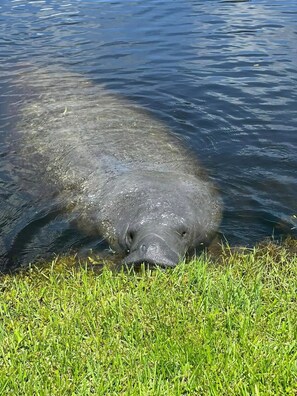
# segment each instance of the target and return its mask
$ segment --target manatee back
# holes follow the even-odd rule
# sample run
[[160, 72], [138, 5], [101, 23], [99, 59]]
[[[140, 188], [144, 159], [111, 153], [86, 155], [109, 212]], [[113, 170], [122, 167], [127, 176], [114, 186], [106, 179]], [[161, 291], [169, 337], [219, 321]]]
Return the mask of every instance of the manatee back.
[[50, 175], [52, 182], [59, 184], [65, 189], [72, 189], [84, 184], [86, 180], [97, 179], [104, 184], [108, 178], [133, 170], [151, 170], [203, 175], [203, 172], [197, 161], [184, 147], [182, 143], [177, 137], [173, 136], [165, 125], [134, 103], [121, 99], [107, 91], [104, 87], [92, 84], [81, 76], [61, 70], [50, 68], [43, 70], [24, 72], [18, 83], [27, 94], [27, 99], [21, 109], [21, 120], [18, 125], [18, 134], [21, 150], [21, 157], [32, 166], [37, 164], [38, 172], [42, 171], [46, 178]]

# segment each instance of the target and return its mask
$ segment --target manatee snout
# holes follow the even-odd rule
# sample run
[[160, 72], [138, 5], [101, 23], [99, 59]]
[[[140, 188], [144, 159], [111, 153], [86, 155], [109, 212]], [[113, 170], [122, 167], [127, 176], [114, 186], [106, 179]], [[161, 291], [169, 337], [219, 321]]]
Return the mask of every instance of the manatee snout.
[[151, 267], [157, 266], [165, 268], [175, 267], [183, 258], [185, 251], [185, 247], [181, 240], [182, 238], [178, 232], [170, 227], [165, 227], [159, 224], [141, 227], [136, 231], [132, 231], [128, 230], [126, 238], [127, 256], [123, 259], [122, 264], [129, 266], [138, 266], [143, 263]]
[[143, 263], [152, 266], [159, 266], [165, 268], [175, 267], [181, 259], [180, 255], [175, 251], [173, 247], [168, 240], [164, 239], [164, 237], [152, 232], [139, 239], [139, 238], [131, 244], [131, 248], [129, 249], [129, 253], [123, 261], [123, 265], [134, 266], [138, 266]]

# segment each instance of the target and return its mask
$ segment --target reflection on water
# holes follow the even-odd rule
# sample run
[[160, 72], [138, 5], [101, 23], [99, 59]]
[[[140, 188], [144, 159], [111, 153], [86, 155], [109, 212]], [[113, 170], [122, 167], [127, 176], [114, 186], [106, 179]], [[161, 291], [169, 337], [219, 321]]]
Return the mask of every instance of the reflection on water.
[[221, 232], [233, 244], [253, 244], [265, 237], [297, 233], [296, 172], [297, 128], [297, 51], [296, 47], [297, 27], [297, 4], [295, 0], [271, 2], [267, 0], [235, 1], [160, 1], [146, 2], [142, 0], [127, 2], [110, 1], [84, 2], [77, 0], [48, 1], [2, 0], [0, 7], [0, 191], [0, 253], [21, 261], [27, 261], [49, 253], [96, 246], [102, 250], [102, 241], [79, 234], [50, 201], [36, 202], [29, 191], [23, 191], [15, 175], [12, 163], [14, 142], [9, 140], [18, 117], [14, 94], [14, 81], [22, 65], [29, 63], [35, 65], [56, 64], [88, 76], [96, 83], [103, 83], [123, 97], [131, 98], [154, 112], [155, 116], [161, 119], [192, 148], [215, 180], [223, 196], [225, 208]]

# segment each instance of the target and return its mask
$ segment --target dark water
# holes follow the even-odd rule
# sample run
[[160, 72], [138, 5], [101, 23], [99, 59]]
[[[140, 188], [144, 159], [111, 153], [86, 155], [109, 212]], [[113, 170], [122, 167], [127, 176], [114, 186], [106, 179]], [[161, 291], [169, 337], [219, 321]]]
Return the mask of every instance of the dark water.
[[18, 116], [12, 112], [14, 79], [25, 62], [35, 65], [57, 64], [86, 76], [96, 83], [103, 83], [123, 97], [131, 98], [152, 111], [182, 137], [195, 152], [218, 185], [224, 201], [224, 217], [220, 231], [232, 245], [241, 244], [253, 245], [268, 236], [297, 235], [297, 46], [297, 0], [205, 1], [150, 1], [10, 0], [1, 0], [0, 11], [0, 215], [0, 253], [21, 263], [52, 252], [60, 252], [96, 244], [99, 249], [105, 248], [104, 243], [92, 240], [76, 231], [61, 214], [52, 210], [51, 202], [40, 208], [30, 195], [21, 189], [19, 181], [12, 170], [13, 142], [6, 144]]

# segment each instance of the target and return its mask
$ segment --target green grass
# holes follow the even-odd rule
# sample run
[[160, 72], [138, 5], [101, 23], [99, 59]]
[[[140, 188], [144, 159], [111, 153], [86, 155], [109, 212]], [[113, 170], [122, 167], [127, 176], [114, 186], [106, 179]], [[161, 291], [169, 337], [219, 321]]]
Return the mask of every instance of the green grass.
[[24, 273], [0, 278], [1, 295], [0, 312], [0, 395], [146, 395], [297, 395], [297, 243], [291, 241], [290, 246], [267, 245], [248, 252], [231, 252], [226, 249], [217, 263], [202, 257], [189, 264], [182, 264], [174, 270], [165, 272], [158, 270], [139, 273], [113, 273], [107, 268], [99, 275], [85, 269], [77, 269], [70, 259], [55, 260], [50, 266], [32, 269]]

